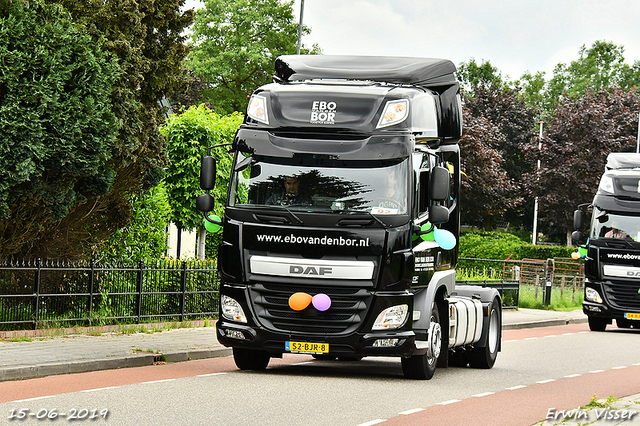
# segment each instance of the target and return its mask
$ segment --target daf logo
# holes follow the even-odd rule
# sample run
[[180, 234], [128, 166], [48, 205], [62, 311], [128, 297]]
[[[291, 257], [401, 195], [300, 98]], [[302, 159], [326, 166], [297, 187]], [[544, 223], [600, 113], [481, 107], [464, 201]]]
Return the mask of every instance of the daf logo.
[[290, 265], [289, 271], [291, 274], [306, 275], [328, 275], [332, 274], [332, 267], [322, 267], [306, 266], [306, 267], [295, 265]]
[[[628, 271], [626, 272], [627, 276], [632, 277], [640, 277], [640, 271], [634, 272], [636, 271]], [[639, 291], [640, 293], [640, 290]]]

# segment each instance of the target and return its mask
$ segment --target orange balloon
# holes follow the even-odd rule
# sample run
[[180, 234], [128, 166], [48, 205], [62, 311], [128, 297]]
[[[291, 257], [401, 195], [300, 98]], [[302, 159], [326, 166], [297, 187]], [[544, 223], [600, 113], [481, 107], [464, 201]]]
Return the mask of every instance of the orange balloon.
[[581, 257], [579, 253], [577, 252], [573, 252], [571, 255], [572, 259], [576, 260], [580, 258]]
[[289, 305], [293, 310], [300, 311], [306, 308], [312, 301], [312, 296], [306, 293], [302, 292], [297, 292], [292, 295], [289, 299]]

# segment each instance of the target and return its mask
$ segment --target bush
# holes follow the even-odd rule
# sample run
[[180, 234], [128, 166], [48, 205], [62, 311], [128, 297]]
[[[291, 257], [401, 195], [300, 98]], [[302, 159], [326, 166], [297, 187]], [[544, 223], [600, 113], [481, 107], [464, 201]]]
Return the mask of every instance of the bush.
[[460, 247], [459, 256], [470, 258], [493, 259], [505, 260], [511, 256], [510, 260], [535, 259], [545, 259], [557, 257], [570, 257], [573, 249], [569, 247], [559, 246], [551, 246], [535, 245], [523, 241], [515, 235], [511, 234], [492, 231], [470, 231], [468, 232], [463, 232], [460, 237]]

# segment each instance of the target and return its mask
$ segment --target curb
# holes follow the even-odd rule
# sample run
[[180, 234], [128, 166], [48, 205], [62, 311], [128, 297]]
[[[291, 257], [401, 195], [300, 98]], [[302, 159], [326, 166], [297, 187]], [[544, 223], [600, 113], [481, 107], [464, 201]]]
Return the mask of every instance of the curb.
[[161, 361], [170, 362], [180, 362], [190, 360], [197, 360], [211, 358], [225, 357], [231, 355], [232, 351], [230, 348], [219, 348], [210, 350], [199, 350], [187, 352], [180, 352], [164, 354], [135, 354], [126, 357], [57, 363], [7, 368], [0, 368], [0, 382], [7, 381], [37, 378], [55, 375], [78, 373], [133, 367], [149, 366]]
[[52, 337], [60, 337], [79, 334], [84, 335], [112, 333], [118, 333], [125, 334], [131, 331], [136, 332], [153, 330], [159, 328], [168, 330], [186, 328], [216, 327], [217, 319], [208, 319], [206, 320], [188, 320], [180, 322], [165, 322], [98, 326], [76, 327], [42, 329], [8, 330], [10, 331], [0, 330], [0, 340], [7, 340], [25, 337], [29, 338]]
[[571, 324], [576, 324], [587, 323], [589, 319], [585, 318], [571, 319], [560, 319], [546, 320], [526, 322], [521, 323], [505, 324], [502, 325], [502, 330], [514, 330], [532, 328], [536, 328], [554, 326], [559, 326]]

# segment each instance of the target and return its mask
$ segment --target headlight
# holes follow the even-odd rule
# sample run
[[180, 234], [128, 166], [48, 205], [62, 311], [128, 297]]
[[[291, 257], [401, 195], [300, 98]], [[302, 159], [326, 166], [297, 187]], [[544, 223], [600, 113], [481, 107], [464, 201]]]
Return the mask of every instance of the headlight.
[[596, 290], [590, 287], [585, 287], [585, 298], [589, 301], [595, 302], [598, 303], [603, 303], [603, 300], [599, 294]]
[[221, 308], [222, 316], [227, 319], [230, 320], [246, 323], [247, 321], [246, 317], [240, 304], [234, 299], [228, 296], [222, 295], [221, 298]]
[[266, 98], [262, 96], [258, 95], [252, 95], [249, 102], [247, 113], [250, 117], [258, 121], [268, 125], [269, 123], [267, 109], [267, 105]]
[[407, 99], [402, 99], [404, 100], [388, 101], [386, 104], [381, 117], [377, 126], [379, 128], [397, 124], [403, 121], [407, 118], [408, 114], [409, 105]]
[[608, 193], [614, 194], [615, 192], [613, 178], [610, 176], [603, 175], [601, 179], [599, 187], [599, 189]]
[[372, 330], [389, 330], [396, 329], [404, 325], [408, 311], [408, 304], [403, 304], [390, 307], [382, 311], [375, 320]]

